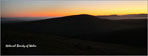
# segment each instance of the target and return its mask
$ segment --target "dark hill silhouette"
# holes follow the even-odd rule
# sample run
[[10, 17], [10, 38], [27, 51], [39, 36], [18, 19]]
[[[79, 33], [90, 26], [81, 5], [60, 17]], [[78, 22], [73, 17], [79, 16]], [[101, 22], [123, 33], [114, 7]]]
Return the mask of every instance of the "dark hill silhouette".
[[[85, 14], [80, 14], [82, 15], [76, 15], [68, 16], [57, 18], [42, 20], [26, 22], [16, 23], [6, 24], [2, 24], [2, 49], [3, 53], [1, 54], [101, 54], [105, 55], [109, 54], [120, 54], [118, 55], [127, 54], [146, 54], [147, 32], [147, 20], [145, 19], [140, 19], [120, 20], [110, 20], [98, 18], [94, 16]], [[34, 43], [38, 45], [40, 47], [34, 48], [29, 49], [31, 48], [25, 49], [27, 48], [21, 49], [15, 49], [4, 48], [5, 44], [16, 44], [14, 43], [23, 44]]]
[[99, 19], [100, 22], [105, 21], [107, 20], [101, 19], [100, 19], [94, 16], [85, 14], [81, 14], [79, 15], [75, 15], [62, 17], [60, 18], [56, 18], [44, 20], [38, 21], [39, 22], [44, 22], [53, 23], [51, 22], [58, 23], [77, 23], [81, 24], [84, 23], [88, 24], [91, 23], [89, 24], [96, 23], [94, 22], [99, 20], [97, 19]]
[[[9, 28], [15, 30], [26, 32], [40, 33], [44, 34], [48, 34], [62, 36], [70, 37], [75, 38], [89, 40], [102, 41], [106, 42], [121, 43], [129, 44], [131, 42], [135, 44], [133, 45], [136, 45], [138, 40], [139, 40], [138, 46], [140, 42], [141, 45], [144, 46], [146, 41], [145, 39], [146, 39], [145, 35], [146, 31], [146, 19], [142, 19], [120, 20], [110, 20], [98, 18], [94, 16], [85, 14], [80, 14], [82, 15], [76, 15], [68, 16], [57, 18], [42, 20], [29, 22], [14, 24], [12, 24], [4, 28]], [[125, 34], [124, 38], [123, 36], [122, 38], [123, 33], [126, 33], [131, 32], [130, 29], [136, 29], [132, 31], [137, 32], [135, 33]], [[134, 40], [128, 40], [129, 38], [132, 39], [136, 39], [136, 41]], [[110, 37], [106, 37], [106, 35], [110, 35]], [[139, 35], [143, 37], [136, 37], [137, 35], [139, 36]], [[117, 40], [124, 40], [122, 41], [115, 41]], [[114, 38], [115, 36], [120, 38]], [[107, 39], [109, 40], [104, 40]], [[127, 38], [127, 42], [126, 40]], [[142, 32], [139, 32], [140, 31]], [[113, 33], [115, 34], [112, 34]], [[139, 38], [141, 39], [138, 39]]]
[[98, 26], [96, 25], [101, 25], [105, 22], [103, 21], [107, 21], [109, 20], [100, 19], [94, 16], [85, 14], [80, 14], [82, 15], [77, 15], [69, 16], [58, 18], [49, 19], [37, 21], [28, 22], [16, 24], [13, 25], [17, 25], [12, 27], [18, 27], [16, 28], [22, 30], [22, 29], [27, 31], [42, 32], [54, 33], [58, 34], [59, 33], [64, 33], [62, 32], [67, 33], [73, 33], [71, 34], [76, 33], [90, 33], [90, 31], [92, 32], [97, 30], [91, 30], [89, 29], [94, 29]]

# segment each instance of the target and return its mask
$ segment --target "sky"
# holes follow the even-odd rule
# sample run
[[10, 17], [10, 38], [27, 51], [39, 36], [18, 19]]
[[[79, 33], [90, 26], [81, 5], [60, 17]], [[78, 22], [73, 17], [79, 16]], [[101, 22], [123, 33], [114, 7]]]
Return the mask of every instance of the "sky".
[[85, 0], [1, 0], [1, 16], [4, 17], [47, 17], [64, 16], [80, 14], [84, 14], [97, 15], [117, 15], [134, 14], [147, 14], [147, 0], [141, 0], [137, 1], [133, 0], [128, 1], [126, 0], [122, 1], [124, 0], [116, 1], [118, 0], [95, 0], [91, 1], [87, 0], [83, 1]]

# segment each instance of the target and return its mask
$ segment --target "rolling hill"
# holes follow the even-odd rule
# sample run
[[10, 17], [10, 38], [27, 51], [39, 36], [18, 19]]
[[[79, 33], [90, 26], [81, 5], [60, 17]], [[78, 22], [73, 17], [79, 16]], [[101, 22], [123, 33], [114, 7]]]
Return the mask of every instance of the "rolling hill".
[[[3, 42], [4, 44], [10, 41], [10, 40], [18, 42], [17, 40], [19, 40], [23, 39], [32, 41], [40, 45], [44, 45], [41, 47], [45, 47], [45, 42], [50, 44], [47, 44], [48, 47], [44, 48], [38, 47], [40, 48], [35, 50], [39, 51], [38, 54], [88, 54], [86, 53], [90, 54], [146, 54], [146, 48], [147, 36], [146, 38], [147, 31], [146, 33], [147, 27], [147, 21], [146, 19], [142, 19], [118, 20], [112, 20], [102, 19], [95, 16], [84, 14], [80, 14], [82, 15], [76, 15], [68, 16], [57, 18], [49, 19], [34, 21], [17, 23], [7, 24], [2, 24], [2, 31], [3, 35], [2, 39], [4, 39]], [[70, 45], [73, 43], [77, 43], [77, 42], [82, 44], [78, 44], [75, 46], [85, 46], [80, 48], [74, 47]], [[61, 46], [65, 46], [67, 47], [66, 50], [68, 50], [64, 53], [61, 52], [63, 52], [64, 48], [59, 47]], [[10, 53], [8, 54], [11, 54], [11, 50], [12, 51], [16, 50], [14, 49], [10, 49]], [[29, 54], [37, 54], [37, 52], [33, 51], [36, 53], [27, 53]], [[55, 53], [50, 53], [50, 49], [52, 49], [51, 52], [55, 51], [53, 52]], [[29, 34], [29, 36], [25, 36], [24, 34]], [[51, 45], [52, 46], [54, 47], [50, 47], [50, 46], [51, 43], [55, 43]], [[92, 46], [84, 49], [86, 46]], [[126, 53], [127, 49], [131, 51]], [[28, 52], [25, 51], [20, 54], [26, 53]], [[103, 47], [104, 49], [100, 51], [99, 49], [102, 49]], [[46, 53], [40, 51], [38, 50], [46, 51], [44, 52]], [[59, 43], [63, 44], [64, 45], [59, 45]], [[66, 39], [66, 42], [62, 39]], [[92, 45], [93, 43], [98, 43], [93, 45]], [[92, 48], [97, 50], [93, 50], [92, 52]], [[117, 48], [116, 52], [114, 52], [116, 48]], [[13, 36], [15, 38], [10, 38]], [[57, 40], [60, 42], [55, 42]], [[38, 41], [42, 43], [35, 42]], [[102, 45], [101, 43], [106, 43]], [[112, 46], [117, 46], [119, 47], [114, 47]], [[44, 50], [49, 48], [49, 50]], [[54, 48], [56, 47], [60, 49], [58, 49]], [[72, 53], [67, 53], [70, 51]], [[96, 46], [100, 46], [101, 47], [96, 47]], [[74, 51], [73, 49], [77, 48]], [[89, 50], [87, 49], [91, 49], [91, 51]], [[25, 40], [24, 42], [21, 43], [25, 43]], [[22, 51], [21, 49], [18, 50]], [[58, 51], [61, 50], [63, 50], [62, 51]], [[19, 52], [20, 51], [16, 52], [19, 53]], [[12, 53], [13, 55], [14, 53], [12, 52]], [[32, 37], [33, 35], [33, 39]]]

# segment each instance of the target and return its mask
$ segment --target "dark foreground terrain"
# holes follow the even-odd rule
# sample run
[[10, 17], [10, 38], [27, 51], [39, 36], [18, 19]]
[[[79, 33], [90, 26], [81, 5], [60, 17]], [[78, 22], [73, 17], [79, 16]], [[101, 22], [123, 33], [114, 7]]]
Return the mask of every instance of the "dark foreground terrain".
[[[2, 24], [2, 54], [43, 54], [47, 55], [52, 54], [78, 54], [89, 54], [108, 55], [112, 55], [110, 54], [119, 55], [127, 55], [129, 54], [134, 55], [138, 54], [141, 55], [146, 55], [147, 51], [146, 52], [147, 44], [147, 20], [145, 19], [137, 19], [117, 20], [111, 20], [103, 19], [90, 15], [83, 14], [81, 15], [76, 15], [50, 19], [34, 21], [27, 22], [23, 22], [7, 24]], [[35, 48], [6, 48], [5, 45], [7, 44], [35, 44], [38, 46]]]

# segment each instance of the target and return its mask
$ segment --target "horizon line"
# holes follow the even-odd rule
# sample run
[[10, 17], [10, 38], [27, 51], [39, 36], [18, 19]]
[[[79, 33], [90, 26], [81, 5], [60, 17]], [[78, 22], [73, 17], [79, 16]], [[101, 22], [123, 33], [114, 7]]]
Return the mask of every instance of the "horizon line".
[[[120, 15], [116, 14], [106, 15], [92, 15], [95, 16], [110, 16], [115, 15], [119, 16], [126, 15], [138, 15], [143, 14], [147, 14], [148, 17], [148, 13], [140, 13], [138, 14], [124, 14]], [[30, 17], [65, 17], [63, 16], [20, 16], [20, 18], [22, 18], [25, 17], [23, 18]], [[0, 16], [0, 18], [19, 18], [19, 16], [17, 17], [10, 17]], [[74, 14], [77, 15], [82, 15], [80, 14]], [[68, 16], [73, 16], [71, 15], [65, 15]], [[92, 14], [87, 14], [90, 15]]]

